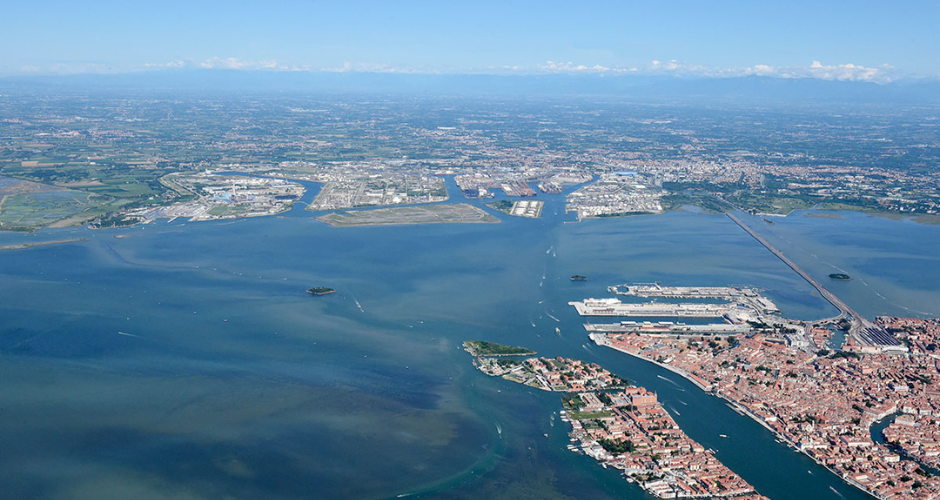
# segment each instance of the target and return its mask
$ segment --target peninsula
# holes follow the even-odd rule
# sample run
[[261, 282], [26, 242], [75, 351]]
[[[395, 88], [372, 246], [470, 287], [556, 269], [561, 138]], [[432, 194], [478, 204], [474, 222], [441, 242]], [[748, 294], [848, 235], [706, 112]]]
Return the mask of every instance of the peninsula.
[[569, 445], [569, 450], [590, 456], [606, 466], [621, 470], [628, 481], [637, 483], [642, 489], [659, 498], [728, 497], [751, 500], [766, 500], [747, 482], [720, 462], [713, 453], [687, 436], [658, 401], [656, 395], [641, 387], [632, 387], [626, 381], [595, 364], [560, 357], [552, 358], [530, 358], [520, 362], [476, 358], [474, 363], [482, 372], [549, 391], [570, 393], [563, 398], [562, 420], [571, 424], [570, 438], [579, 445]]
[[87, 241], [87, 238], [69, 238], [71, 239], [54, 240], [50, 241], [34, 242], [19, 244], [0, 246], [0, 250], [12, 250], [25, 249], [40, 246], [62, 244], [66, 243]]

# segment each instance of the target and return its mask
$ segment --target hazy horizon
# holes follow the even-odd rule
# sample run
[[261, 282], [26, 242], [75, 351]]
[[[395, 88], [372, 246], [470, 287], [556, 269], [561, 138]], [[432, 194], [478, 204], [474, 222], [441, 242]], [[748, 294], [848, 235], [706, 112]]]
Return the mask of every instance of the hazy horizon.
[[0, 36], [0, 43], [18, 49], [0, 54], [0, 76], [135, 72], [143, 70], [191, 68], [353, 73], [654, 75], [720, 77], [749, 75], [885, 83], [898, 80], [940, 77], [940, 62], [930, 56], [940, 48], [932, 21], [940, 17], [940, 6], [934, 2], [918, 1], [890, 5], [877, 2], [789, 2], [784, 5], [754, 4], [738, 0], [707, 5], [688, 1], [654, 4], [639, 2], [476, 2], [467, 5], [420, 1], [387, 3], [367, 1], [335, 3], [286, 0], [258, 6], [238, 3], [169, 1], [145, 6], [108, 1], [74, 4], [58, 1], [41, 4], [22, 3], [8, 7], [9, 25]]

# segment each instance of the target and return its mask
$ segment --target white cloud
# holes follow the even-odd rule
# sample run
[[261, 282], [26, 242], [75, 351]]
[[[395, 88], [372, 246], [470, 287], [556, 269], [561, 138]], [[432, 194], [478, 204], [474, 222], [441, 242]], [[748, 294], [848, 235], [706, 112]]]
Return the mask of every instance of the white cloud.
[[684, 77], [730, 77], [757, 76], [787, 78], [811, 78], [827, 80], [852, 81], [863, 81], [881, 83], [887, 83], [895, 79], [892, 75], [894, 68], [888, 65], [872, 68], [849, 63], [840, 65], [825, 65], [816, 60], [808, 66], [790, 67], [781, 67], [764, 64], [758, 64], [747, 67], [717, 67], [687, 63], [673, 59], [668, 61], [654, 60], [642, 68], [633, 67], [580, 64], [572, 62], [556, 62], [550, 60], [535, 67], [508, 65], [489, 69], [488, 71], [524, 73], [613, 74], [670, 75]]
[[676, 60], [671, 60], [666, 62], [662, 62], [658, 60], [653, 60], [650, 65], [651, 70], [655, 72], [681, 72], [690, 70], [692, 67], [680, 63]]
[[200, 63], [200, 67], [207, 69], [225, 69], [248, 70], [289, 70], [292, 68], [285, 66], [279, 66], [275, 60], [261, 61], [257, 61], [243, 60], [233, 57], [222, 58], [218, 57], [212, 57]]
[[805, 69], [805, 73], [811, 77], [827, 80], [854, 81], [888, 82], [892, 79], [888, 74], [893, 68], [887, 64], [877, 68], [866, 67], [850, 63], [838, 65], [824, 65], [818, 61], [813, 61], [809, 68]]
[[244, 70], [328, 72], [339, 73], [453, 74], [593, 74], [598, 76], [631, 74], [642, 75], [669, 75], [679, 77], [732, 77], [753, 76], [787, 78], [808, 78], [837, 81], [859, 81], [879, 83], [887, 83], [899, 78], [895, 69], [888, 65], [868, 67], [850, 63], [829, 65], [813, 60], [810, 65], [789, 67], [760, 64], [744, 67], [718, 67], [687, 63], [679, 60], [654, 60], [640, 67], [550, 61], [534, 66], [506, 65], [464, 70], [449, 68], [417, 66], [398, 66], [385, 63], [345, 61], [341, 66], [324, 68], [310, 65], [290, 65], [280, 64], [275, 60], [249, 60], [232, 57], [212, 57], [199, 62], [187, 58], [160, 63], [147, 63], [130, 67], [117, 68], [101, 63], [63, 63], [45, 67], [29, 65], [20, 69], [20, 74], [57, 74], [133, 72], [137, 71], [188, 68]]
[[172, 61], [164, 63], [145, 63], [143, 68], [150, 69], [174, 69], [183, 68], [189, 65], [193, 61], [189, 60], [179, 60], [177, 61]]
[[[575, 64], [571, 62], [562, 62], [546, 61], [546, 63], [538, 66], [537, 72], [559, 73], [595, 73], [599, 74], [612, 73], [624, 73], [637, 71], [635, 68], [614, 67], [610, 67], [599, 65], [589, 65]], [[513, 66], [512, 69], [517, 70], [525, 70], [517, 66]]]
[[746, 75], [769, 76], [773, 76], [777, 74], [777, 69], [772, 66], [763, 64], [759, 64], [745, 69], [744, 74]]
[[374, 73], [420, 74], [437, 74], [441, 71], [430, 69], [424, 69], [400, 67], [384, 63], [361, 62], [355, 63], [349, 61], [345, 61], [341, 67], [323, 68], [318, 70], [323, 72], [344, 73], [351, 72]]
[[759, 64], [748, 67], [737, 67], [723, 68], [683, 63], [675, 60], [664, 62], [655, 60], [650, 63], [648, 72], [655, 74], [674, 74], [678, 76], [707, 77], [724, 77], [757, 76], [788, 78], [810, 78], [826, 80], [874, 82], [878, 83], [887, 83], [894, 80], [892, 75], [893, 67], [886, 65], [876, 68], [866, 67], [850, 63], [838, 65], [825, 65], [818, 61], [814, 61], [809, 66], [787, 67], [777, 67], [765, 64]]

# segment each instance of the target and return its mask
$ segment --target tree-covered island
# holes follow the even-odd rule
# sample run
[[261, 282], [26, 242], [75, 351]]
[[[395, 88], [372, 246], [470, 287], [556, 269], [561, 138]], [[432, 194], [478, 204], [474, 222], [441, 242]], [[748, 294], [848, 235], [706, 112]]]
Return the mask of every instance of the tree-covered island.
[[536, 352], [525, 348], [477, 340], [470, 340], [463, 343], [465, 350], [475, 357], [506, 356], [525, 356], [537, 354]]

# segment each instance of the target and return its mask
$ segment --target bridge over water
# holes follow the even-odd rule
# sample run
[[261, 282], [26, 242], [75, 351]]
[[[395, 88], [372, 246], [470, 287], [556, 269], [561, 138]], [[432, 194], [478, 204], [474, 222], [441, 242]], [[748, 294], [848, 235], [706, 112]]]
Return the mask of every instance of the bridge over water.
[[848, 318], [851, 324], [849, 333], [859, 342], [863, 344], [875, 344], [885, 346], [901, 345], [896, 339], [882, 328], [871, 322], [859, 314], [796, 264], [761, 236], [755, 232], [732, 213], [726, 213], [728, 217], [814, 287], [829, 302], [840, 311], [840, 315], [823, 322]]

